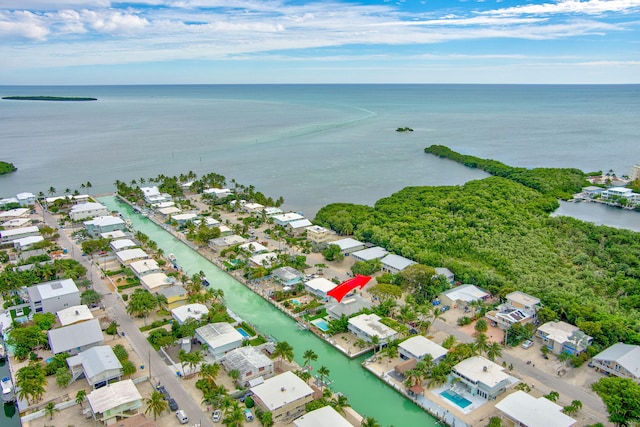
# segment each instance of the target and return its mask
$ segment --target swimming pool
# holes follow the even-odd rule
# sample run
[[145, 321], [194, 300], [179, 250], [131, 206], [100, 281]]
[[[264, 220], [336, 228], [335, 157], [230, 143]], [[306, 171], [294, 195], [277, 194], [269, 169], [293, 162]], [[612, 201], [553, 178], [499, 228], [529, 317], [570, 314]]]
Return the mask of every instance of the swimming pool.
[[446, 390], [442, 392], [439, 394], [459, 407], [464, 409], [465, 408], [471, 404], [472, 402], [468, 400], [460, 395], [450, 390]]
[[300, 301], [296, 300], [298, 299], [293, 299], [289, 301], [291, 302], [291, 303], [297, 306], [299, 306], [301, 304]]
[[240, 327], [235, 329], [245, 338], [249, 338], [251, 336], [242, 328]]
[[313, 324], [317, 327], [324, 332], [326, 332], [329, 330], [329, 326], [328, 322], [324, 319], [323, 318], [319, 318], [312, 321], [310, 322]]

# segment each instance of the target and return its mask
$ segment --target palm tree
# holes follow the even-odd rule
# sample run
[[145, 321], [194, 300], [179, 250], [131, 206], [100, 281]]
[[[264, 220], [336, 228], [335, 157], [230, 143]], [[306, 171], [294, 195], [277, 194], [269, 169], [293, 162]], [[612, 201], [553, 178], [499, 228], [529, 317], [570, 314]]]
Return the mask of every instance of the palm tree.
[[47, 415], [51, 418], [48, 419], [52, 420], [55, 413], [58, 412], [59, 412], [59, 410], [55, 405], [53, 402], [50, 402], [46, 404], [44, 408], [45, 415]]
[[223, 424], [230, 427], [240, 427], [244, 425], [244, 414], [237, 401], [234, 400], [231, 406], [225, 410], [225, 417], [222, 421], [222, 425]]
[[361, 423], [361, 427], [383, 427], [372, 417], [367, 417], [363, 418]]
[[220, 370], [220, 365], [215, 362], [211, 364], [206, 363], [202, 364], [199, 371], [198, 376], [206, 381], [210, 387], [215, 385], [215, 380]]
[[237, 369], [233, 369], [228, 372], [229, 377], [232, 379], [237, 383], [241, 376], [241, 372]]
[[203, 361], [205, 356], [202, 352], [203, 351], [198, 350], [189, 354], [188, 360], [188, 364], [190, 369], [190, 372], [193, 373], [195, 369], [195, 367]]
[[289, 362], [293, 361], [294, 356], [293, 349], [289, 343], [285, 341], [281, 341], [276, 344], [276, 346], [272, 356], [274, 357], [278, 357], [281, 364], [284, 358]]
[[318, 355], [311, 349], [309, 349], [304, 352], [303, 356], [304, 360], [304, 368], [309, 367], [310, 369], [310, 363], [312, 360], [315, 361], [318, 359]]
[[48, 192], [52, 197], [56, 192], [56, 191], [55, 187], [51, 186], [48, 191]]
[[86, 397], [87, 392], [83, 389], [82, 389], [78, 391], [76, 395], [75, 402], [81, 406], [81, 410], [83, 410], [83, 403]]
[[341, 394], [337, 394], [335, 398], [330, 403], [331, 406], [338, 412], [344, 414], [344, 408], [351, 406], [348, 402], [348, 398], [345, 396]]
[[324, 388], [325, 384], [324, 381], [324, 377], [329, 375], [330, 373], [329, 369], [325, 366], [323, 365], [318, 369], [318, 373], [320, 376], [321, 387]]
[[501, 357], [502, 355], [502, 348], [499, 343], [495, 342], [493, 342], [488, 348], [486, 352], [487, 358], [492, 361], [494, 361], [496, 357]]
[[263, 427], [270, 427], [274, 425], [272, 412], [269, 411], [265, 412], [264, 411], [261, 421]]
[[480, 353], [481, 354], [487, 352], [490, 346], [488, 339], [486, 335], [482, 333], [480, 333], [477, 337], [475, 342], [474, 345], [474, 349]]
[[377, 335], [373, 335], [371, 338], [371, 343], [373, 344], [374, 348], [374, 355], [377, 353], [378, 349], [378, 345], [380, 341], [379, 337]]
[[164, 398], [164, 395], [158, 391], [154, 390], [149, 398], [145, 398], [144, 401], [146, 408], [144, 412], [146, 414], [152, 413], [154, 417], [154, 422], [157, 418], [157, 416], [162, 414], [166, 409], [167, 411], [168, 403]]

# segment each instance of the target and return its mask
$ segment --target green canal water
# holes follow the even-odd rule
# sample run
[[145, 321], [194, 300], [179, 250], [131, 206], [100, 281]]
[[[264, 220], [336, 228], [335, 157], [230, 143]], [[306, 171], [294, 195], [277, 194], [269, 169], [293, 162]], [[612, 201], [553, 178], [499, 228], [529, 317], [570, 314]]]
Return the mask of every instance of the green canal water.
[[311, 349], [318, 354], [318, 360], [312, 363], [314, 371], [324, 364], [330, 371], [329, 376], [333, 382], [331, 389], [335, 392], [340, 392], [348, 397], [350, 405], [361, 414], [373, 417], [383, 426], [408, 427], [427, 427], [436, 426], [436, 420], [414, 404], [399, 394], [361, 366], [364, 357], [351, 360], [310, 332], [301, 330], [297, 327], [297, 323], [200, 255], [147, 218], [134, 213], [130, 207], [113, 197], [104, 197], [99, 200], [112, 210], [120, 211], [124, 218], [130, 219], [135, 230], [141, 231], [155, 241], [165, 254], [173, 253], [176, 257], [178, 265], [188, 274], [194, 274], [200, 271], [204, 272], [211, 285], [224, 291], [226, 305], [234, 312], [253, 325], [263, 334], [271, 336], [280, 341], [286, 341], [293, 347], [296, 362], [302, 364], [304, 350]]
[[[2, 412], [0, 412], [0, 426], [5, 427], [16, 427], [21, 426], [20, 416], [17, 410], [17, 405], [3, 405], [1, 401], [0, 404], [2, 407]], [[8, 361], [0, 361], [0, 377], [10, 376], [10, 370]]]

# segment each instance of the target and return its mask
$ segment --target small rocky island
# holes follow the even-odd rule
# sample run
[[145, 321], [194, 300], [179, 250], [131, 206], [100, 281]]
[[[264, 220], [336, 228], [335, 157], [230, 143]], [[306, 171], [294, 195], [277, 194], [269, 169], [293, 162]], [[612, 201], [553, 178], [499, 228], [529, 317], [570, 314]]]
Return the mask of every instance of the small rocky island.
[[1, 175], [13, 172], [17, 170], [17, 168], [11, 163], [0, 161], [0, 175]]
[[50, 96], [7, 96], [1, 98], [4, 100], [16, 100], [39, 101], [97, 101], [97, 98], [87, 97], [72, 97]]
[[396, 129], [396, 132], [413, 132], [413, 129], [409, 127], [400, 127]]

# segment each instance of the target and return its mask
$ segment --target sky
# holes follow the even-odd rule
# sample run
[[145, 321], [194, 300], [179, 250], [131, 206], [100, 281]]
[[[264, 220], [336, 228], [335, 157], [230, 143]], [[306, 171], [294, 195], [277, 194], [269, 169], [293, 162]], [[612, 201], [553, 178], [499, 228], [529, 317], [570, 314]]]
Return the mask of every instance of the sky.
[[0, 0], [0, 85], [178, 84], [333, 83], [460, 83], [601, 84], [640, 83], [640, 0], [355, 0], [142, 0], [131, 2], [100, 0]]

